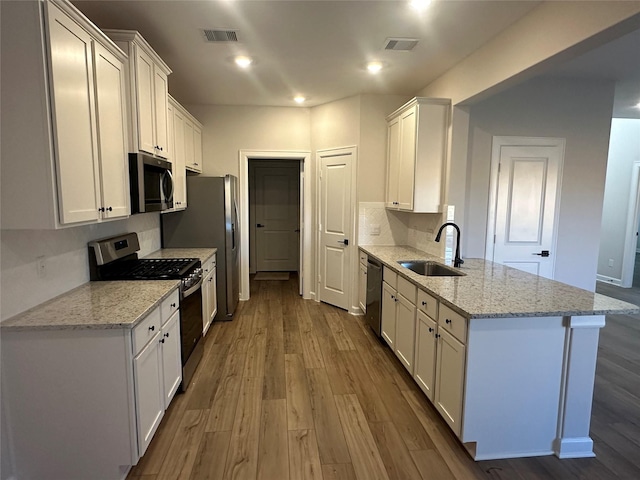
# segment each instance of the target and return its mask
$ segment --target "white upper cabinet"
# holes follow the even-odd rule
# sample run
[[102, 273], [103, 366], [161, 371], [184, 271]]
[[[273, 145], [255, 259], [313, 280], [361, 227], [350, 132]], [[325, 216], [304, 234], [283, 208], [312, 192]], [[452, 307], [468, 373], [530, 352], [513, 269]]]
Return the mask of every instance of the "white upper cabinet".
[[141, 151], [164, 158], [168, 157], [168, 76], [172, 71], [137, 31], [115, 30], [105, 30], [106, 34], [121, 48], [129, 55], [129, 61], [127, 66], [128, 84], [131, 109], [129, 123], [131, 140], [130, 145], [130, 151]]
[[55, 0], [47, 2], [2, 2], [2, 98], [3, 112], [2, 133], [2, 229], [49, 229], [94, 222], [129, 215], [126, 117], [124, 65], [127, 56], [69, 3]]
[[415, 98], [387, 117], [388, 125], [387, 176], [387, 208], [423, 213], [435, 213], [442, 211], [442, 187], [444, 180], [450, 112], [451, 105], [449, 100], [443, 99]]

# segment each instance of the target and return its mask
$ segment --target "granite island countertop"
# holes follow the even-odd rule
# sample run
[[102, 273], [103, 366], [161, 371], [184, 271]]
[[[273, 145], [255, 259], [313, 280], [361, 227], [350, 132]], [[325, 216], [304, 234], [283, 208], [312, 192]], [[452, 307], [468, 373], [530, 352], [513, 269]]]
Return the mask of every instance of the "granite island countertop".
[[0, 323], [1, 330], [25, 330], [102, 329], [133, 328], [178, 287], [180, 280], [158, 280], [146, 281], [136, 280], [134, 281], [112, 281], [88, 282], [74, 289]]
[[635, 305], [495, 263], [482, 259], [464, 259], [464, 263], [459, 270], [467, 275], [454, 277], [429, 277], [420, 275], [400, 265], [397, 261], [414, 260], [428, 260], [445, 263], [443, 259], [408, 246], [358, 246], [362, 251], [379, 260], [387, 267], [393, 270], [432, 295], [467, 318], [549, 317], [554, 316], [581, 316], [615, 314], [640, 314], [640, 307]]

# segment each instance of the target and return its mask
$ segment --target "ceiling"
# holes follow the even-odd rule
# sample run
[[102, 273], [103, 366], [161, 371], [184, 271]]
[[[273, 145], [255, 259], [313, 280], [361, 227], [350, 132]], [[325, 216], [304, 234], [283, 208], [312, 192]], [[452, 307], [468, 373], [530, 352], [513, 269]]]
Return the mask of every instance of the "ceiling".
[[[169, 78], [169, 92], [183, 104], [294, 106], [293, 96], [300, 94], [307, 98], [304, 106], [314, 106], [361, 93], [413, 95], [496, 35], [533, 9], [542, 2], [522, 0], [435, 0], [423, 13], [418, 13], [404, 0], [275, 0], [139, 0], [129, 1], [107, 0], [71, 1], [99, 27], [138, 30], [173, 70]], [[629, 107], [640, 102], [640, 30], [552, 70], [546, 75], [615, 79], [618, 83], [615, 111], [617, 116], [640, 118], [640, 109]], [[238, 42], [208, 43], [202, 29], [231, 29], [237, 31]], [[383, 50], [386, 38], [418, 38], [418, 45], [410, 52], [388, 51]], [[232, 60], [236, 54], [254, 57], [254, 64], [247, 70], [239, 69]], [[382, 62], [384, 69], [375, 76], [366, 71], [366, 62], [374, 60]]]

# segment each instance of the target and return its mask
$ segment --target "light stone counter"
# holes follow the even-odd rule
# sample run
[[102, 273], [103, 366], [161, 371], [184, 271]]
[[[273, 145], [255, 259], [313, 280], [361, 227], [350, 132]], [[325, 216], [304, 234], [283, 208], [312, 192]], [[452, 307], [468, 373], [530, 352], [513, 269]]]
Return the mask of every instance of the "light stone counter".
[[166, 298], [179, 284], [178, 280], [137, 281], [115, 281], [89, 282], [16, 316], [8, 319], [0, 324], [1, 330], [24, 330], [101, 329], [132, 328]]
[[444, 264], [444, 260], [408, 246], [359, 246], [362, 251], [378, 259], [386, 266], [438, 298], [444, 303], [468, 318], [548, 317], [553, 316], [582, 316], [616, 314], [639, 314], [640, 310], [638, 306], [498, 264], [481, 259], [464, 259], [464, 263], [459, 270], [467, 275], [456, 277], [428, 277], [417, 274], [396, 262], [407, 260], [431, 260]]
[[217, 248], [166, 248], [164, 249], [158, 250], [144, 257], [149, 259], [156, 258], [199, 258], [203, 264], [212, 256], [217, 252]]

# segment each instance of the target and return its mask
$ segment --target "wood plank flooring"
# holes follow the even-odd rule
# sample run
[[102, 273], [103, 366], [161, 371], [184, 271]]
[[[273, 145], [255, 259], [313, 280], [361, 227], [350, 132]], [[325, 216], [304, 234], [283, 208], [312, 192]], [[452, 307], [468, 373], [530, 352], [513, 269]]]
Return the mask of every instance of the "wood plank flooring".
[[[362, 319], [325, 304], [302, 300], [297, 293], [297, 280], [294, 276], [288, 281], [251, 281], [252, 300], [242, 303], [233, 321], [213, 324], [205, 340], [205, 355], [186, 393], [176, 395], [146, 453], [129, 474], [129, 480], [191, 479], [230, 480], [353, 480], [394, 479], [437, 480], [498, 479], [508, 480], [551, 479], [640, 479], [640, 317], [630, 316], [610, 316], [601, 334], [591, 429], [597, 458], [560, 460], [553, 456], [522, 459], [474, 462], [392, 353], [366, 326]], [[640, 303], [640, 289], [625, 290], [607, 286], [605, 294]]]

